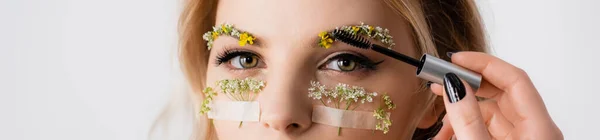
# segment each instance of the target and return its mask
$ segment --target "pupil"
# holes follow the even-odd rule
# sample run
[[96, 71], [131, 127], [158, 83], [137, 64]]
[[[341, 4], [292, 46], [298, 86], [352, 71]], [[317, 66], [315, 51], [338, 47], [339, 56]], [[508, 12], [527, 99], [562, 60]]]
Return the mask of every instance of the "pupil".
[[351, 65], [351, 62], [345, 59], [343, 59], [339, 61], [339, 65], [343, 67], [347, 67]]
[[355, 66], [355, 62], [351, 60], [345, 59], [342, 59], [338, 60], [338, 68], [339, 66], [340, 70], [345, 71], [350, 71], [354, 70]]
[[240, 62], [243, 66], [248, 67], [253, 67], [255, 60], [252, 56], [243, 56], [240, 58]]

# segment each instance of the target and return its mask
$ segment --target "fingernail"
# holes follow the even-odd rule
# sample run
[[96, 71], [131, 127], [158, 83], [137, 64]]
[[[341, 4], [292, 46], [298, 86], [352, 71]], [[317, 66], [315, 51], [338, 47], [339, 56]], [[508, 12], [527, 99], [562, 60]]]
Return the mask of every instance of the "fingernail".
[[429, 81], [426, 83], [427, 88], [431, 88], [430, 87], [433, 82]]
[[453, 73], [447, 73], [444, 77], [444, 81], [445, 91], [448, 97], [450, 103], [455, 103], [459, 101], [465, 97], [466, 93], [465, 87], [461, 81], [458, 76]]
[[451, 57], [455, 52], [447, 52], [446, 54], [450, 59]]

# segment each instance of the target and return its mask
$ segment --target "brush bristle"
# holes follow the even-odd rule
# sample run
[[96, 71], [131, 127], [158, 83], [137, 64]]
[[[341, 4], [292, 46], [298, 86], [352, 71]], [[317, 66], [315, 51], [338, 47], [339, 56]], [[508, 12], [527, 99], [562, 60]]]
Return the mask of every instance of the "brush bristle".
[[338, 29], [337, 29], [332, 32], [332, 37], [347, 44], [363, 49], [369, 49], [371, 46], [371, 42], [366, 39], [362, 37], [357, 35], [353, 35], [345, 31]]

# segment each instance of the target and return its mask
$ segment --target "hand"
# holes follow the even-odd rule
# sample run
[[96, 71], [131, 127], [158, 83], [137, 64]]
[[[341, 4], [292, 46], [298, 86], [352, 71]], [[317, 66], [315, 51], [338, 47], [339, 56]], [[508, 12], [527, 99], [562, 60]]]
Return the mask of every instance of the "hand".
[[[447, 140], [454, 136], [460, 140], [466, 139], [471, 140], [500, 139], [541, 139], [546, 140], [563, 139], [563, 135], [559, 129], [555, 124], [548, 113], [543, 101], [527, 74], [521, 69], [493, 56], [484, 53], [476, 52], [459, 52], [451, 55], [452, 62], [478, 73], [482, 74], [484, 81], [481, 85], [479, 90], [474, 94], [470, 87], [453, 74], [446, 74], [444, 81], [444, 86], [437, 84], [431, 84], [431, 90], [438, 95], [443, 96], [447, 113], [443, 120], [443, 126], [439, 132], [433, 139]], [[478, 101], [475, 95], [481, 97], [487, 98], [486, 100]]]

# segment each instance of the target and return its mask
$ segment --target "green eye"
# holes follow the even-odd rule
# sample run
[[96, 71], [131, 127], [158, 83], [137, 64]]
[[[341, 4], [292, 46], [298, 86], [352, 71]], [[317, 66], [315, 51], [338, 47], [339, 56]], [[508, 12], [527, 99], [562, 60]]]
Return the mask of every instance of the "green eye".
[[236, 68], [241, 69], [253, 68], [257, 66], [258, 62], [259, 61], [257, 56], [253, 55], [241, 55], [234, 57], [230, 62], [232, 66]]
[[358, 56], [354, 54], [347, 53], [343, 53], [335, 56], [329, 59], [328, 60], [327, 62], [322, 65], [323, 68], [342, 72], [350, 72], [362, 70], [375, 70], [375, 66], [384, 61], [376, 62], [374, 62], [371, 60], [363, 56], [362, 55]]
[[340, 58], [332, 60], [326, 64], [326, 68], [328, 69], [340, 71], [346, 72], [355, 70], [358, 65], [356, 61], [350, 59], [344, 58]]
[[339, 59], [336, 61], [338, 69], [342, 71], [351, 71], [355, 69], [356, 67], [356, 62], [348, 59]]

